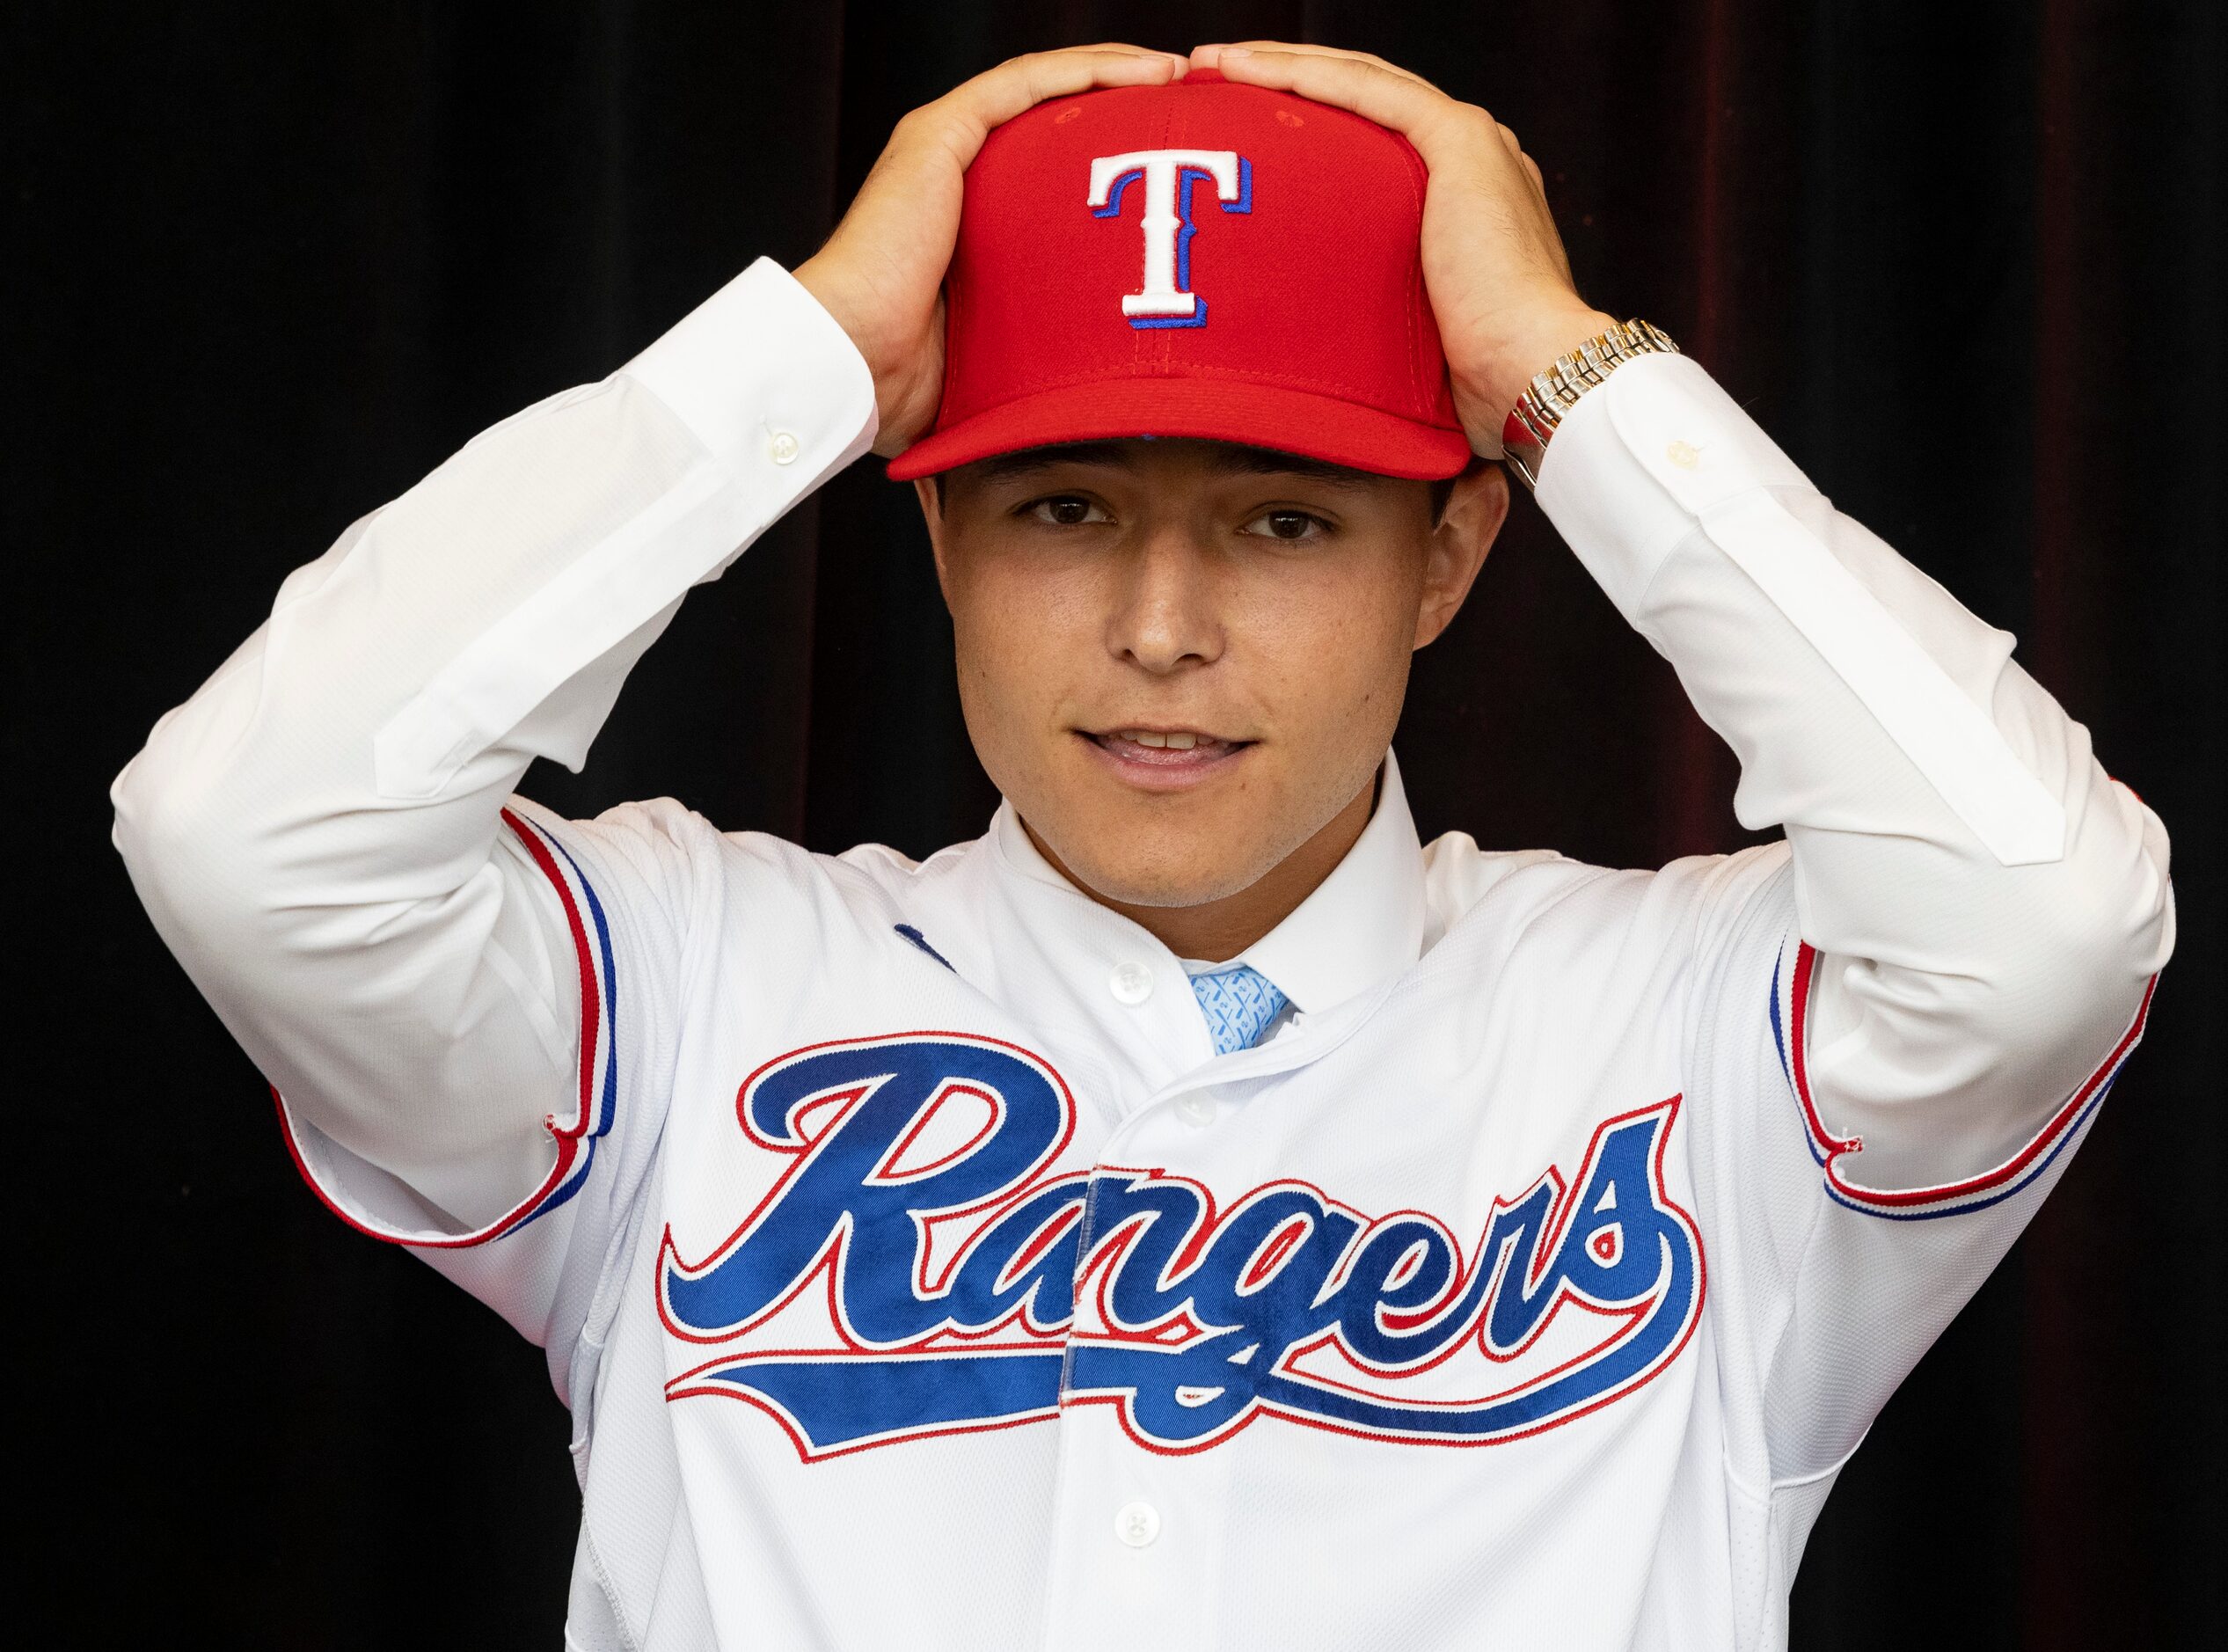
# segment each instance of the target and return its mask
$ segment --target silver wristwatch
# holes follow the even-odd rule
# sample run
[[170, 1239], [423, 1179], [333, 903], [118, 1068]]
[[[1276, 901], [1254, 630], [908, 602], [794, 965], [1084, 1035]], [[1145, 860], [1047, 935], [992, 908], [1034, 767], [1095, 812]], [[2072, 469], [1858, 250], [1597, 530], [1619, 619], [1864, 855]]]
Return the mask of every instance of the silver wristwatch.
[[1622, 324], [1615, 324], [1556, 361], [1533, 379], [1505, 419], [1501, 437], [1507, 462], [1530, 489], [1535, 486], [1545, 449], [1568, 410], [1586, 391], [1603, 382], [1615, 369], [1640, 354], [1678, 352], [1678, 347], [1665, 332], [1637, 318]]

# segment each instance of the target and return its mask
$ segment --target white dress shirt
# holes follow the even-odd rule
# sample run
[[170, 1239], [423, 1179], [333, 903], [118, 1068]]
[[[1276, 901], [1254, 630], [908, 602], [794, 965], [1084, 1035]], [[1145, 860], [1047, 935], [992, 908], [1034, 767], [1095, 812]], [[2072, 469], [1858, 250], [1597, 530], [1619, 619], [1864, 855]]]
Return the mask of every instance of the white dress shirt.
[[873, 439], [873, 387], [849, 339], [782, 269], [762, 259], [624, 369], [499, 423], [285, 581], [268, 622], [156, 731], [115, 785], [116, 839], [157, 928], [280, 1094], [287, 1143], [344, 1218], [420, 1253], [541, 1344], [573, 1418], [584, 1505], [570, 1637], [583, 1647], [1777, 1647], [1803, 1537], [1872, 1415], [2032, 1215], [2131, 1048], [2173, 934], [2165, 832], [1989, 627], [1823, 497], [1691, 359], [1642, 357], [1578, 402], [1546, 454], [1538, 502], [1741, 759], [1738, 816], [1786, 842], [1637, 874], [1415, 836], [1393, 758], [1355, 849], [1283, 924], [1244, 953], [1292, 1002], [1260, 1045], [1217, 1057], [1179, 958], [1054, 873], [1005, 806], [983, 837], [916, 863], [874, 845], [833, 858], [711, 825], [666, 800], [566, 822], [511, 794], [535, 756], [579, 766], [627, 673], [684, 598]]

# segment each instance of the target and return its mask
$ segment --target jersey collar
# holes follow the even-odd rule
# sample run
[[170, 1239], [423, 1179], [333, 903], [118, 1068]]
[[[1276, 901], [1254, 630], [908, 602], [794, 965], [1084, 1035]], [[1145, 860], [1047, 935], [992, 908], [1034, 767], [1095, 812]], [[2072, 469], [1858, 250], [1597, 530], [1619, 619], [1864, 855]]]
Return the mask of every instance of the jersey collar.
[[[1426, 925], [1426, 900], [1421, 850], [1395, 758], [1388, 749], [1372, 817], [1348, 852], [1320, 885], [1269, 933], [1229, 961], [1244, 961], [1269, 978], [1302, 1013], [1317, 1014], [1354, 998], [1412, 967], [1421, 954]], [[1001, 802], [990, 832], [1006, 866], [1026, 878], [1072, 893], [1081, 893], [1036, 850], [1010, 802]]]

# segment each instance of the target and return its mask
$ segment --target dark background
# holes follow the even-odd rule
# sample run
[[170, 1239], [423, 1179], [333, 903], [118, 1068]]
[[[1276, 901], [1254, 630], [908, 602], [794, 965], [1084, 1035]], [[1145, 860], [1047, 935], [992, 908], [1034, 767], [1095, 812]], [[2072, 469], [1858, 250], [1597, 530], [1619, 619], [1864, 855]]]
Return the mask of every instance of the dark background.
[[[4, 372], [9, 787], [20, 946], [11, 1160], [17, 1390], [6, 1453], [23, 1607], [56, 1644], [111, 1644], [213, 1630], [237, 1645], [556, 1645], [578, 1502], [540, 1356], [412, 1259], [344, 1231], [294, 1179], [259, 1080], [153, 937], [106, 843], [106, 784], [145, 735], [259, 621], [282, 575], [487, 424], [549, 391], [605, 374], [757, 254], [808, 256], [901, 112], [1014, 50], [1112, 37], [1167, 48], [1260, 34], [1371, 48], [1495, 111], [1540, 161], [1586, 296], [1662, 324], [1740, 398], [1830, 494], [1998, 625], [2175, 832], [2181, 937], [2147, 1041], [2034, 1229], [1889, 1406], [1823, 1513], [1794, 1592], [1797, 1646], [2194, 1646], [2222, 1633], [2221, 815], [2222, 123], [2228, 51], [2215, 4], [1351, 2], [1344, 4], [13, 4], [0, 44], [9, 128]], [[980, 830], [995, 800], [966, 747], [924, 544], [909, 495], [869, 463], [840, 478], [690, 604], [631, 685], [583, 777], [537, 772], [528, 789], [573, 813], [657, 793], [824, 850], [882, 838], [917, 854]], [[1627, 865], [1735, 844], [1729, 758], [1523, 501], [1462, 620], [1421, 662], [1399, 745], [1421, 825]]]

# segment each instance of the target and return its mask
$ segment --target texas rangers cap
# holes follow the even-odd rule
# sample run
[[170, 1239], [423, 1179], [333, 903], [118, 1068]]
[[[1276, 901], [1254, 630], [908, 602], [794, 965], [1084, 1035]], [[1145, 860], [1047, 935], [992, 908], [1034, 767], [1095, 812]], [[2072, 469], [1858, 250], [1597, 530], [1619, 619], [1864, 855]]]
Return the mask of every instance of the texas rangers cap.
[[1405, 137], [1348, 112], [1196, 69], [1167, 86], [1107, 89], [1043, 103], [993, 131], [967, 173], [961, 227], [947, 281], [943, 397], [933, 430], [888, 464], [892, 479], [909, 480], [1009, 450], [1063, 442], [1151, 435], [1206, 438], [1265, 447], [1382, 474], [1428, 479], [1455, 475], [1469, 462], [1418, 254], [1427, 168]]

